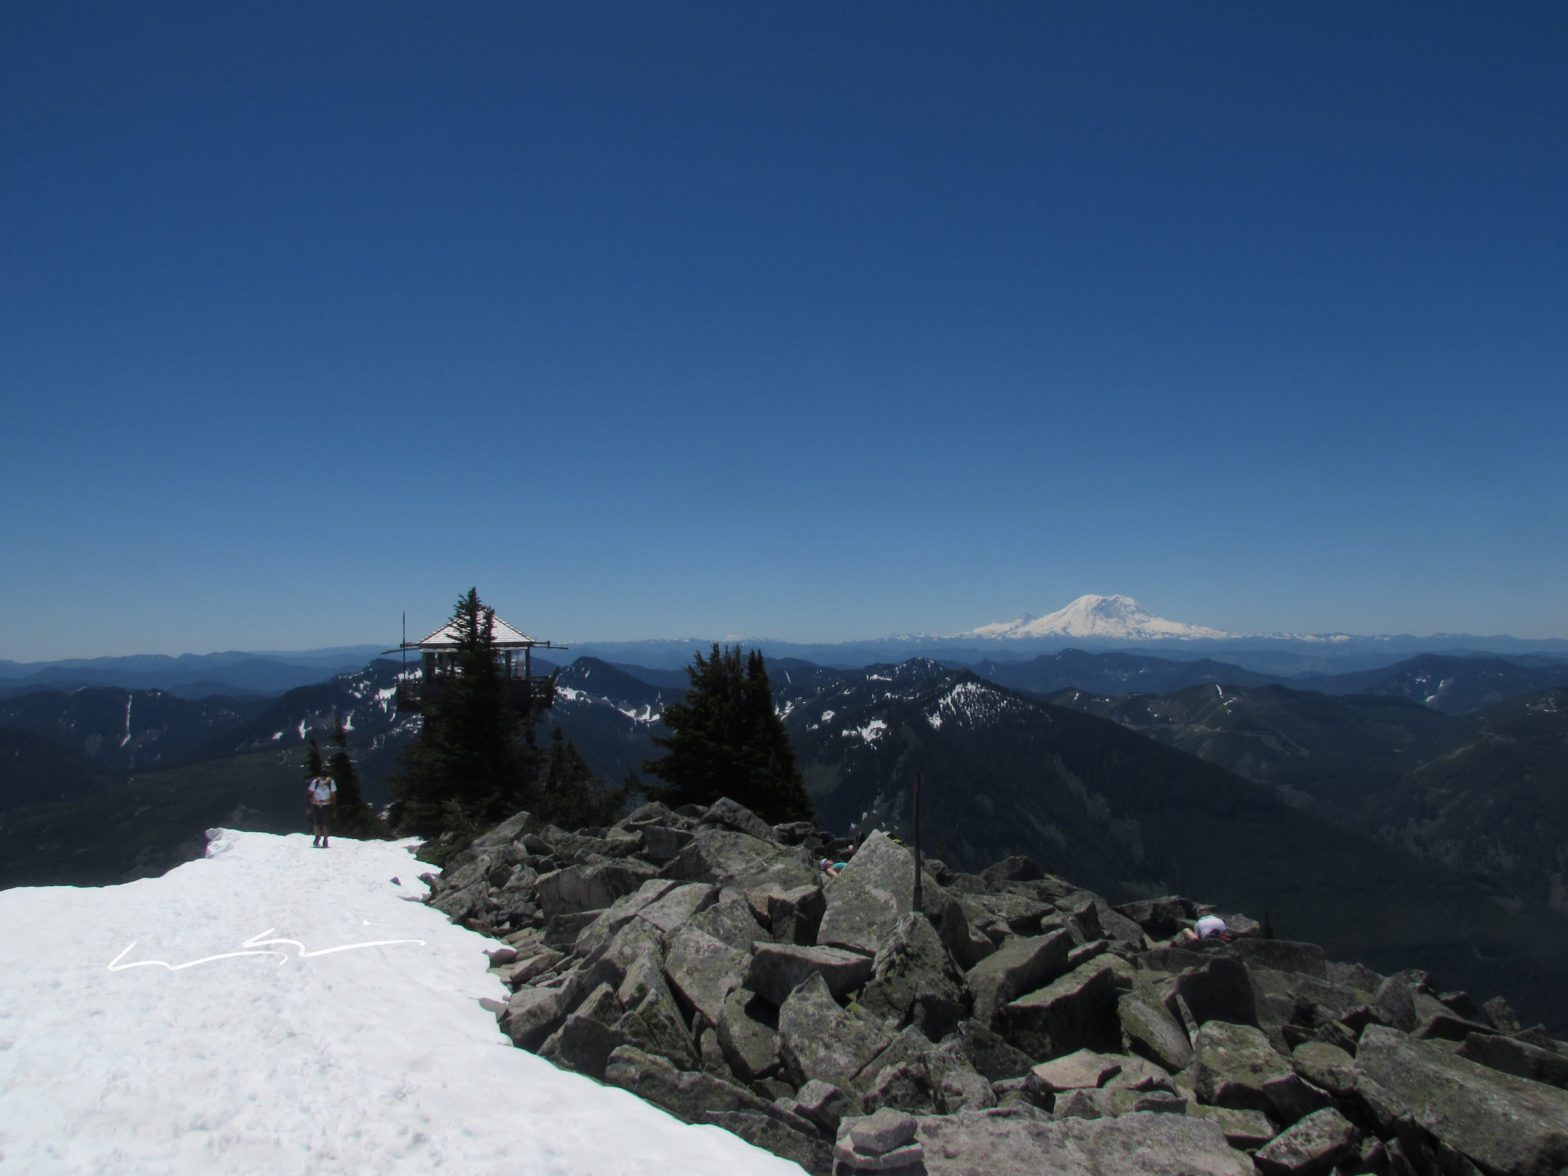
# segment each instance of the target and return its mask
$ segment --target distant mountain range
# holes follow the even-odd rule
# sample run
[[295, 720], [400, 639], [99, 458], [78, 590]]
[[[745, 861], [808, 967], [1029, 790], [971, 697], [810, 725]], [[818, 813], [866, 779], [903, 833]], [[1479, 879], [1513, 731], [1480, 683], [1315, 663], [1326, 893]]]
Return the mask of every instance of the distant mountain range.
[[[834, 643], [801, 643], [762, 638], [744, 639], [743, 645], [762, 650], [772, 664], [788, 660], [847, 670], [923, 656], [949, 666], [971, 668], [1000, 682], [1001, 667], [1068, 650], [1117, 653], [1180, 661], [1220, 662], [1232, 667], [1228, 681], [1241, 685], [1238, 670], [1278, 681], [1378, 670], [1420, 654], [1453, 655], [1492, 653], [1517, 663], [1526, 656], [1568, 662], [1568, 639], [1523, 639], [1504, 636], [1438, 635], [1243, 635], [1155, 616], [1129, 596], [1085, 595], [1044, 616], [1029, 615], [949, 635], [907, 635]], [[22, 663], [0, 659], [0, 699], [33, 690], [109, 687], [163, 690], [186, 698], [276, 694], [359, 670], [383, 650], [362, 645], [327, 649], [264, 653], [235, 651], [173, 657], [159, 655]], [[560, 648], [604, 662], [678, 673], [714, 643], [710, 638], [693, 638], [574, 643]], [[1129, 689], [1155, 689], [1147, 683]]]
[[197, 655], [143, 655], [30, 663], [0, 660], [0, 697], [38, 689], [66, 690], [87, 687], [116, 687], [141, 690], [160, 690], [193, 699], [218, 694], [280, 694], [295, 687], [325, 680], [336, 674], [359, 670], [381, 651], [378, 646], [355, 646], [283, 653], [226, 652]]
[[[1370, 676], [1321, 677], [1310, 690], [1218, 661], [1068, 650], [974, 670], [920, 658], [848, 669], [777, 657], [768, 663], [774, 691], [823, 825], [847, 834], [878, 826], [910, 836], [914, 780], [924, 780], [926, 847], [962, 868], [1020, 851], [1115, 897], [1181, 892], [1270, 913], [1284, 933], [1322, 941], [1386, 970], [1419, 961], [1469, 989], [1561, 998], [1568, 914], [1561, 845], [1568, 844], [1568, 797], [1559, 785], [1568, 735], [1568, 665], [1550, 658], [1414, 658]], [[0, 701], [0, 882], [108, 882], [158, 872], [200, 850], [200, 830], [220, 823], [280, 832], [298, 828], [304, 749], [312, 736], [325, 746], [335, 716], [342, 716], [371, 800], [388, 800], [387, 779], [420, 720], [395, 709], [396, 661], [383, 661], [272, 697], [181, 699], [164, 692], [101, 688], [30, 692]], [[655, 755], [665, 707], [685, 691], [685, 672], [581, 656], [557, 672], [557, 701], [537, 734], [559, 725], [602, 780], [617, 784]]]

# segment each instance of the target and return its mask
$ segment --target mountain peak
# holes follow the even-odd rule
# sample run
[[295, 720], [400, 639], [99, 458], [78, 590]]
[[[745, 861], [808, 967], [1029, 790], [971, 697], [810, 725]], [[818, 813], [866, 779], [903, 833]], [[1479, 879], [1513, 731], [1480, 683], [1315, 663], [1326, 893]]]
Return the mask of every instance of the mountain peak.
[[1015, 621], [987, 624], [959, 636], [1004, 639], [1052, 637], [1097, 638], [1120, 640], [1215, 639], [1231, 636], [1223, 631], [1166, 619], [1150, 613], [1129, 596], [1085, 594], [1058, 610], [1039, 618], [1027, 613]]

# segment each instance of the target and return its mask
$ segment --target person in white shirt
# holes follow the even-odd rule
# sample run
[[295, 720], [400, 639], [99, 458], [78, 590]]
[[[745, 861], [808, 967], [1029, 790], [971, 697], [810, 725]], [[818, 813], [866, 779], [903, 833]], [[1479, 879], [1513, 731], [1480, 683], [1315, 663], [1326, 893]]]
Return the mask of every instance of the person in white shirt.
[[330, 776], [323, 774], [311, 779], [307, 786], [307, 815], [311, 818], [314, 835], [313, 846], [319, 848], [328, 847], [329, 820], [335, 809], [337, 785]]
[[1212, 914], [1207, 914], [1198, 919], [1193, 928], [1183, 930], [1179, 939], [1189, 941], [1217, 938], [1226, 939], [1230, 938], [1228, 926], [1222, 918]]

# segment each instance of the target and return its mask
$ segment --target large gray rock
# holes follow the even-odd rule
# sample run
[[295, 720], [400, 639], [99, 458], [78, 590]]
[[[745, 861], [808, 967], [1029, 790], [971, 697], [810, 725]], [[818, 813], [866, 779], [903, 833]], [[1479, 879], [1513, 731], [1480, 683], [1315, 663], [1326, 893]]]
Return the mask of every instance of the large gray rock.
[[910, 914], [899, 923], [875, 958], [871, 976], [859, 996], [861, 1006], [900, 1027], [913, 1024], [934, 1041], [945, 1037], [967, 1013], [967, 994], [964, 977], [945, 950], [938, 935], [922, 914]]
[[560, 991], [543, 988], [523, 988], [513, 994], [509, 999], [499, 1022], [501, 1030], [520, 1048], [536, 1051], [545, 1039], [558, 1027], [563, 1016], [563, 1000]]
[[1102, 898], [1094, 895], [1094, 904], [1103, 935], [1108, 938], [1134, 950], [1139, 950], [1148, 946], [1148, 940], [1141, 927], [1134, 921], [1119, 913]]
[[662, 870], [664, 876], [684, 881], [699, 881], [734, 887], [741, 891], [771, 887], [786, 889], [817, 884], [819, 873], [806, 850], [800, 847], [783, 847], [747, 834], [716, 827], [696, 829], [691, 839]]
[[633, 963], [617, 991], [617, 1000], [626, 1011], [614, 1025], [630, 1045], [669, 1059], [681, 1069], [694, 1068], [698, 1061], [696, 1047], [681, 1010], [657, 963], [650, 958]]
[[1359, 1132], [1338, 1110], [1328, 1107], [1308, 1115], [1261, 1148], [1254, 1156], [1259, 1171], [1270, 1176], [1322, 1176], [1332, 1171], [1338, 1163], [1355, 1159], [1358, 1155]]
[[1115, 908], [1117, 912], [1137, 923], [1144, 932], [1153, 939], [1169, 939], [1176, 935], [1197, 917], [1197, 908], [1190, 900], [1177, 896], [1167, 896], [1158, 898], [1139, 900], [1119, 905]]
[[762, 841], [773, 842], [776, 838], [772, 827], [736, 801], [726, 797], [714, 802], [698, 820], [699, 827], [706, 826], [722, 828], [743, 833]]
[[924, 1058], [929, 1075], [935, 1110], [945, 1114], [956, 1113], [962, 1110], [979, 1110], [995, 1107], [997, 1100], [991, 1082], [976, 1069], [968, 1056], [962, 1041], [953, 1037], [932, 1049]]
[[[771, 889], [760, 895], [762, 908], [766, 911], [768, 926], [773, 939], [780, 943], [814, 946], [825, 909], [825, 896], [820, 886], [812, 885], [785, 889]], [[760, 897], [754, 892], [753, 899]]]
[[515, 988], [531, 982], [555, 969], [566, 957], [565, 953], [549, 948], [539, 941], [531, 939], [520, 945], [518, 957], [509, 968], [506, 982]]
[[602, 1080], [608, 1056], [614, 1049], [626, 1043], [626, 1038], [612, 1023], [622, 1015], [619, 1003], [608, 985], [602, 985], [582, 1003], [540, 1047], [539, 1055], [561, 1066]]
[[1191, 1043], [1182, 1024], [1153, 993], [1145, 989], [1136, 989], [1119, 996], [1117, 1011], [1121, 1029], [1133, 1050], [1171, 1071], [1181, 1070], [1190, 1063], [1192, 1055]]
[[980, 1112], [965, 1112], [955, 1115], [919, 1119], [917, 1138], [923, 1145], [928, 1176], [1106, 1176], [1255, 1176], [1252, 1162], [1245, 1154], [1231, 1149], [1217, 1124], [1177, 1114], [1131, 1114], [1120, 1118], [1041, 1121], [1032, 1117]]
[[1408, 1034], [1414, 1031], [1419, 1021], [1415, 1003], [1416, 993], [1401, 976], [1392, 976], [1384, 980], [1377, 990], [1371, 1008], [1372, 1016], [1382, 1024]]
[[685, 925], [716, 901], [720, 893], [717, 887], [702, 883], [672, 883], [669, 889], [635, 911], [636, 916], [665, 936]]
[[736, 988], [726, 997], [717, 1026], [717, 1039], [729, 1068], [736, 1077], [748, 1082], [754, 1082], [777, 1072], [781, 1065], [778, 1031], [768, 1024], [769, 1014], [765, 1006], [754, 993], [744, 988]]
[[730, 888], [720, 890], [715, 900], [691, 918], [687, 925], [702, 931], [736, 949], [749, 954], [758, 941], [768, 941], [768, 934], [755, 917], [749, 904], [741, 892]]
[[1003, 1037], [988, 1027], [974, 1020], [969, 1020], [960, 1024], [955, 1035], [965, 1057], [976, 1071], [993, 1083], [1019, 1079], [1028, 1074], [1035, 1061], [1026, 1054], [1007, 1043]]
[[1499, 1035], [1471, 1033], [1457, 1052], [1460, 1056], [1497, 1070], [1534, 1081], [1568, 1089], [1568, 1057], [1550, 1050]]
[[728, 993], [740, 984], [749, 960], [747, 955], [704, 932], [688, 926], [675, 933], [667, 942], [664, 970], [673, 991], [709, 1025], [717, 1025]]
[[849, 1091], [856, 1089], [859, 1075], [892, 1044], [893, 1036], [877, 1017], [839, 1008], [821, 975], [812, 975], [788, 996], [779, 1011], [780, 1051], [788, 1077], [797, 1088], [814, 1078]]
[[971, 924], [960, 901], [951, 901], [944, 907], [938, 924], [939, 934], [946, 949], [958, 964], [967, 971], [972, 969], [980, 962], [996, 950], [996, 945], [977, 928]]
[[874, 960], [859, 953], [831, 947], [807, 947], [790, 944], [759, 943], [745, 966], [743, 985], [776, 1005], [782, 1005], [792, 991], [809, 977], [815, 975], [823, 978], [835, 999], [843, 999], [859, 988], [871, 973]]
[[720, 1127], [757, 1147], [795, 1163], [813, 1176], [830, 1176], [832, 1169], [832, 1146], [816, 1134], [808, 1123], [806, 1131], [776, 1114], [744, 1110], [711, 1110], [702, 1113], [696, 1121]]
[[635, 892], [654, 875], [654, 868], [644, 863], [632, 860], [585, 865], [573, 865], [541, 875], [535, 885], [539, 905], [546, 917], [551, 919], [609, 908], [617, 899]]
[[969, 970], [965, 979], [973, 999], [973, 1018], [983, 1024], [995, 1027], [1001, 1009], [1019, 995], [1038, 988], [1065, 972], [1069, 953], [1074, 945], [1071, 933], [1063, 928], [1042, 935], [1009, 940]]
[[1120, 1049], [1121, 1039], [1114, 966], [1099, 957], [1083, 964], [1048, 985], [1012, 1001], [1002, 1009], [1002, 1033], [1013, 1044], [1038, 1059], [1082, 1048], [1110, 1051]]
[[1216, 1122], [1232, 1147], [1248, 1151], [1253, 1151], [1273, 1139], [1277, 1133], [1271, 1121], [1264, 1112], [1256, 1110], [1212, 1106], [1199, 1104], [1190, 1107], [1189, 1114]]
[[818, 943], [874, 954], [883, 947], [903, 918], [913, 910], [914, 861], [910, 851], [879, 831], [867, 838], [841, 873], [825, 888], [826, 908], [818, 933]]
[[1285, 1122], [1291, 1122], [1313, 1108], [1304, 1104], [1303, 1083], [1288, 1061], [1274, 1050], [1266, 1035], [1256, 1027], [1211, 1021], [1201, 1027], [1195, 1039], [1191, 1078], [1200, 1101], [1213, 1105], [1270, 1112]]
[[1296, 1046], [1292, 1052], [1291, 1061], [1298, 1074], [1312, 1084], [1337, 1096], [1348, 1096], [1356, 1087], [1355, 1059], [1345, 1050], [1327, 1043], [1308, 1041]]
[[610, 1054], [603, 1072], [605, 1083], [626, 1089], [688, 1122], [699, 1122], [707, 1112], [737, 1110], [766, 1113], [770, 1103], [744, 1087], [703, 1071], [681, 1071], [665, 1059], [630, 1046], [620, 1046]]
[[1326, 983], [1328, 979], [1326, 960], [1323, 949], [1315, 944], [1276, 939], [1239, 938], [1220, 949], [1226, 955], [1239, 959], [1250, 967], [1264, 967], [1276, 971], [1311, 977]]
[[1073, 934], [1077, 943], [1081, 944], [1108, 938], [1102, 923], [1094, 895], [1088, 892], [1079, 891], [1055, 900], [1054, 906], [1058, 916]]
[[834, 1085], [818, 1080], [810, 1080], [799, 1089], [793, 1099], [782, 1100], [783, 1105], [816, 1126], [821, 1131], [831, 1136], [836, 1134], [843, 1117], [852, 1109], [853, 1102], [849, 1095]]
[[672, 862], [695, 837], [690, 830], [654, 824], [650, 824], [640, 829], [644, 844], [644, 855], [648, 861], [662, 865]]
[[570, 1005], [574, 1005], [580, 995], [602, 984], [617, 988], [621, 986], [629, 971], [640, 962], [662, 963], [665, 955], [665, 943], [656, 930], [641, 920], [634, 918], [622, 926], [603, 948], [581, 959], [578, 969], [566, 986]]
[[1056, 921], [1056, 912], [1053, 905], [1033, 896], [1005, 892], [955, 896], [957, 901], [971, 924], [999, 935], [1037, 935], [1042, 933], [1042, 925], [1048, 919]]
[[1442, 1145], [1448, 1146], [1485, 1170], [1528, 1176], [1556, 1176], [1568, 1162], [1568, 1092], [1506, 1074], [1458, 1056], [1439, 1044], [1414, 1040], [1383, 1026], [1369, 1025], [1362, 1035], [1356, 1058], [1356, 1070], [1402, 1101], [1415, 1123]]
[[521, 811], [475, 838], [469, 848], [477, 851], [509, 844], [540, 828], [541, 822], [529, 812]]
[[1285, 972], [1250, 963], [1247, 968], [1252, 985], [1257, 1024], [1264, 1029], [1277, 1029], [1289, 1024], [1318, 1027], [1343, 1018], [1362, 1006], [1362, 997], [1354, 991], [1306, 974]]
[[1036, 1065], [1031, 1069], [1031, 1081], [1039, 1089], [1052, 1095], [1078, 1089], [1096, 1089], [1121, 1072], [1123, 1064], [1119, 1056], [1081, 1049]]
[[1214, 1020], [1237, 1024], [1257, 1024], [1255, 997], [1247, 968], [1236, 959], [1220, 956], [1209, 956], [1195, 969], [1182, 972], [1177, 978], [1173, 993], [1184, 1001], [1198, 1025]]

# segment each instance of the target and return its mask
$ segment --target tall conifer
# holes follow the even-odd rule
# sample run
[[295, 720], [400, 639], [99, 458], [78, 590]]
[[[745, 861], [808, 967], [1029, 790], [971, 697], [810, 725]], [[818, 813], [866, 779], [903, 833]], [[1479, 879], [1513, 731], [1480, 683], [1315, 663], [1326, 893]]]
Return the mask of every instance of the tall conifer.
[[533, 715], [518, 716], [512, 709], [507, 683], [497, 662], [494, 641], [494, 614], [472, 589], [457, 602], [451, 622], [456, 639], [451, 670], [436, 682], [424, 683], [424, 722], [419, 736], [403, 753], [403, 772], [393, 784], [399, 803], [398, 828], [424, 835], [477, 826], [480, 830], [528, 806], [539, 771], [539, 758], [526, 734]]
[[666, 782], [647, 791], [669, 804], [710, 804], [726, 795], [772, 823], [812, 819], [812, 809], [783, 723], [776, 712], [762, 654], [754, 649], [743, 663], [740, 645], [723, 649], [715, 642], [710, 657], [697, 653], [687, 670], [691, 685], [683, 701], [666, 706], [663, 719], [671, 734], [653, 740], [668, 753], [663, 759], [646, 763], [646, 770]]

